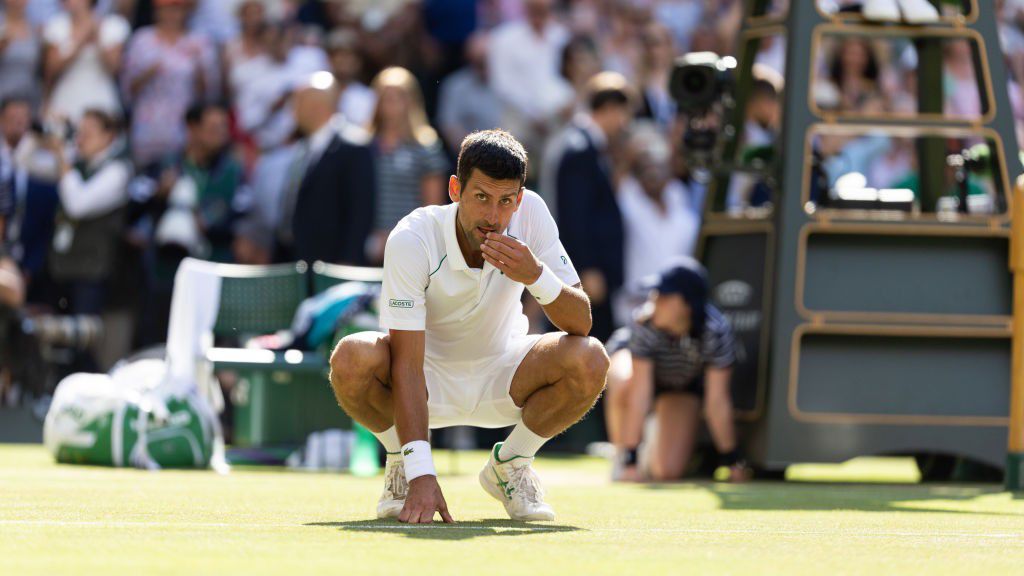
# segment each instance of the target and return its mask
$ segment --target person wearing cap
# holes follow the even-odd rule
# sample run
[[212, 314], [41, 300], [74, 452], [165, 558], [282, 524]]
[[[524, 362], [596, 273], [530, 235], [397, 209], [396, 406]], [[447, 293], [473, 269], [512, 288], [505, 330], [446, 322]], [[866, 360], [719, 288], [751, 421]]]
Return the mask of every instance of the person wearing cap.
[[[611, 360], [606, 396], [606, 418], [609, 435], [618, 452], [612, 479], [626, 481], [668, 481], [682, 478], [695, 445], [701, 407], [706, 415], [709, 429], [722, 466], [727, 467], [731, 481], [745, 480], [750, 473], [738, 454], [730, 390], [731, 368], [735, 361], [734, 336], [727, 319], [709, 302], [706, 272], [698, 262], [688, 257], [680, 257], [648, 281], [650, 295], [646, 303], [638, 309], [633, 323], [616, 331], [606, 345]], [[654, 437], [646, 439], [650, 456], [645, 471], [638, 464], [638, 450], [643, 436], [645, 420], [652, 409], [657, 425]]]

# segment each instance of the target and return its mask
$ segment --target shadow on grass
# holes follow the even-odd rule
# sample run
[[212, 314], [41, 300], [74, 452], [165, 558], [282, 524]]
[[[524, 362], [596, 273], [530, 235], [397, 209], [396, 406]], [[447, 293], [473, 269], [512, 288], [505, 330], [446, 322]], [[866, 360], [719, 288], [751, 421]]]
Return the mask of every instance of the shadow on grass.
[[1024, 513], [986, 510], [966, 510], [958, 507], [957, 502], [967, 502], [983, 496], [1003, 493], [1001, 486], [986, 487], [946, 485], [860, 484], [816, 482], [753, 482], [745, 484], [733, 484], [710, 482], [684, 482], [680, 483], [657, 483], [643, 485], [645, 489], [666, 491], [700, 489], [714, 494], [720, 501], [722, 510], [834, 511], [841, 510], [869, 512], [900, 512], [1024, 517]]
[[507, 536], [522, 536], [552, 533], [572, 532], [582, 530], [575, 526], [535, 523], [526, 523], [507, 520], [478, 520], [457, 522], [453, 524], [440, 523], [411, 525], [400, 523], [394, 520], [362, 520], [338, 522], [314, 522], [303, 525], [313, 527], [335, 527], [342, 531], [358, 532], [397, 533], [413, 539], [446, 540], [466, 540], [484, 537]]

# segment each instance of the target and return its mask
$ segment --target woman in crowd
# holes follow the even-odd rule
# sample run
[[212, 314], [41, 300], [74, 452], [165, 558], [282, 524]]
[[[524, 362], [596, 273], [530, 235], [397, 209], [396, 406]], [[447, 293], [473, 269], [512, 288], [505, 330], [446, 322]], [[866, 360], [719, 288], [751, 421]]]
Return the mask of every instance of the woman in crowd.
[[861, 37], [849, 37], [841, 43], [829, 67], [829, 78], [838, 92], [838, 111], [857, 113], [877, 113], [883, 111], [883, 97], [880, 87], [880, 68], [878, 59], [869, 40]]
[[26, 9], [28, 0], [7, 0], [0, 15], [0, 102], [14, 96], [31, 100], [34, 109], [38, 107], [42, 93], [40, 81], [37, 73], [40, 67], [41, 39], [33, 25], [27, 20]]
[[448, 165], [439, 137], [427, 121], [420, 89], [414, 76], [404, 68], [392, 67], [384, 70], [373, 80], [372, 85], [377, 97], [377, 103], [370, 127], [373, 138], [373, 151], [376, 159], [377, 185], [375, 232], [371, 239], [368, 256], [372, 263], [379, 264], [383, 262], [384, 246], [389, 233], [399, 220], [417, 207], [445, 203]]
[[[686, 471], [696, 442], [702, 407], [721, 466], [728, 467], [730, 480], [739, 481], [749, 478], [749, 471], [738, 454], [730, 387], [731, 368], [735, 361], [734, 336], [727, 320], [708, 300], [707, 272], [692, 258], [679, 258], [651, 280], [649, 301], [639, 310], [633, 323], [613, 334], [607, 346], [611, 360], [606, 393], [606, 419], [610, 438], [619, 452], [612, 478], [625, 481], [653, 480], [668, 481], [681, 478]], [[652, 438], [643, 438], [646, 418], [653, 408], [657, 431]], [[639, 448], [642, 440], [646, 441], [649, 457], [646, 467], [640, 467]]]
[[219, 79], [215, 50], [204, 37], [189, 33], [186, 27], [189, 13], [187, 0], [155, 0], [155, 25], [139, 30], [133, 37], [128, 51], [122, 85], [132, 109], [131, 137], [133, 158], [140, 167], [147, 166], [181, 150], [185, 139], [184, 115], [190, 103], [212, 99], [219, 92]]
[[44, 78], [48, 91], [46, 114], [51, 117], [63, 117], [77, 123], [86, 109], [96, 109], [120, 117], [122, 109], [117, 89], [116, 78], [122, 63], [122, 50], [131, 32], [130, 25], [124, 18], [114, 14], [99, 18], [93, 12], [95, 0], [63, 0], [64, 11], [53, 18], [46, 25], [43, 34], [45, 45]]

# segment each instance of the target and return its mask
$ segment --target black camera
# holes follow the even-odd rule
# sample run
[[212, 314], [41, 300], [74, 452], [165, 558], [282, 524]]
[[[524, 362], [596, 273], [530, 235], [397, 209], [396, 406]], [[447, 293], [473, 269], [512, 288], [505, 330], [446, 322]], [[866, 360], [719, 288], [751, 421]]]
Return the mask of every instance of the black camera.
[[693, 52], [678, 57], [674, 63], [669, 82], [669, 93], [677, 105], [678, 113], [686, 117], [687, 124], [683, 139], [683, 149], [689, 163], [696, 167], [706, 167], [714, 161], [721, 125], [727, 110], [733, 108], [733, 71], [738, 63], [732, 56], [720, 57], [712, 52]]
[[64, 119], [62, 120], [54, 120], [42, 122], [36, 119], [31, 123], [30, 130], [41, 137], [47, 139], [54, 139], [62, 141], [70, 141], [74, 136], [74, 124], [69, 120]]
[[677, 58], [674, 64], [669, 83], [669, 91], [681, 112], [691, 116], [697, 116], [705, 114], [724, 98], [731, 98], [731, 90], [733, 82], [733, 71], [737, 64], [736, 59], [729, 56], [722, 58], [712, 52], [695, 52], [682, 55]]

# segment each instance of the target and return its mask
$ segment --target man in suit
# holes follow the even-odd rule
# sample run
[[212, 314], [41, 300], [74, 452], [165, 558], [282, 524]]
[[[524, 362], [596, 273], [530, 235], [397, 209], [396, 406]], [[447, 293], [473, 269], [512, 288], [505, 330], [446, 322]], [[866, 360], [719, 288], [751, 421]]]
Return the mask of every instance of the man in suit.
[[614, 328], [611, 305], [612, 295], [622, 285], [624, 273], [623, 251], [624, 237], [622, 218], [615, 195], [611, 162], [608, 156], [608, 146], [623, 134], [633, 116], [633, 99], [625, 77], [613, 72], [603, 72], [591, 78], [586, 90], [588, 113], [577, 115], [564, 136], [564, 149], [556, 171], [557, 216], [562, 242], [578, 266], [583, 289], [591, 299], [593, 312], [593, 336], [603, 341], [609, 337]]
[[374, 166], [366, 134], [360, 129], [346, 122], [336, 115], [338, 94], [337, 83], [329, 72], [317, 72], [293, 94], [293, 110], [298, 128], [304, 136], [291, 167], [281, 202], [280, 220], [276, 232], [275, 260], [280, 262], [298, 260], [353, 264], [366, 264], [365, 248], [373, 220], [375, 187]]

